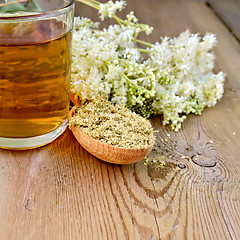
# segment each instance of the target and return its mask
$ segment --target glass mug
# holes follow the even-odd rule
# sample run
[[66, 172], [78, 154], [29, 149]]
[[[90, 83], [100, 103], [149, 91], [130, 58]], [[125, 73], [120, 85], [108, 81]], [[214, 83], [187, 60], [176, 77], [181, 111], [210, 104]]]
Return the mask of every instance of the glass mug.
[[[67, 126], [67, 116], [69, 109], [69, 102], [71, 63], [71, 45], [74, 11], [74, 0], [36, 0], [42, 12], [24, 12], [4, 14], [0, 13], [0, 147], [8, 149], [28, 149], [42, 146], [51, 142], [63, 133]], [[0, 0], [0, 5], [6, 1]]]

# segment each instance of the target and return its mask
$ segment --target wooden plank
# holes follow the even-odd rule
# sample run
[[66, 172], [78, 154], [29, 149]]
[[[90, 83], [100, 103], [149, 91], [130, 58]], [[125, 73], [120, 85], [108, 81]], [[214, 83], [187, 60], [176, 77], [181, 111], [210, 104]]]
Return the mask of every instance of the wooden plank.
[[[152, 239], [240, 239], [240, 156], [240, 81], [239, 77], [240, 67], [240, 49], [238, 43], [212, 11], [203, 2], [195, 0], [170, 1], [158, 0], [131, 0], [123, 14], [133, 9], [140, 20], [154, 26], [154, 33], [145, 39], [153, 42], [159, 40], [160, 35], [176, 36], [187, 28], [194, 32], [204, 33], [209, 31], [217, 34], [219, 41], [216, 51], [217, 69], [223, 69], [227, 74], [226, 89], [223, 99], [213, 108], [205, 110], [201, 116], [191, 116], [185, 121], [181, 130], [176, 133], [161, 125], [161, 119], [156, 117], [152, 121], [154, 128], [159, 129], [156, 144], [159, 148], [156, 157], [161, 157], [167, 161], [167, 166], [160, 171], [148, 167], [141, 162], [136, 164], [124, 166], [109, 164], [99, 160], [87, 153], [76, 141], [68, 129], [61, 137], [49, 145], [38, 149], [26, 151], [14, 151], [0, 150], [0, 239], [60, 239]], [[87, 9], [88, 14], [96, 19], [96, 11]], [[193, 158], [201, 151], [201, 160]], [[78, 4], [79, 9], [85, 12], [86, 8]], [[174, 155], [171, 161], [169, 155]]]
[[238, 40], [239, 42], [240, 40], [240, 1], [236, 0], [207, 0], [206, 2], [210, 5], [223, 22], [229, 27]]

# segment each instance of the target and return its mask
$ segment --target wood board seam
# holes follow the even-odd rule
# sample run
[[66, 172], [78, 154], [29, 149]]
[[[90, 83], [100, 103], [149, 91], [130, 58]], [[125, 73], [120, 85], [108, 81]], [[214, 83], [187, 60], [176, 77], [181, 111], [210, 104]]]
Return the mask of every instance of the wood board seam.
[[240, 39], [238, 37], [231, 28], [218, 13], [211, 4], [210, 2], [206, 1], [204, 1], [205, 5], [210, 9], [219, 20], [227, 29], [230, 33], [236, 40], [240, 45]]

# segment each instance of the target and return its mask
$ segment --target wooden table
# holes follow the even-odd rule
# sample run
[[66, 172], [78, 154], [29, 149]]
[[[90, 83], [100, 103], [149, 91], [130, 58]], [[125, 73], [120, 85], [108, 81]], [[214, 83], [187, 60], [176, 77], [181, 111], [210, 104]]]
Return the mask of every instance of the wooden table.
[[[154, 26], [154, 33], [144, 39], [152, 42], [158, 41], [160, 36], [176, 36], [186, 29], [203, 34], [208, 31], [216, 33], [219, 41], [215, 49], [216, 57], [216, 71], [223, 70], [227, 74], [224, 97], [214, 108], [205, 109], [201, 116], [190, 115], [179, 132], [174, 132], [161, 124], [160, 118], [152, 119], [153, 127], [159, 129], [156, 142], [161, 148], [161, 153], [167, 164], [160, 172], [140, 163], [124, 166], [108, 164], [92, 156], [79, 145], [69, 130], [51, 144], [38, 149], [26, 151], [16, 151], [0, 150], [0, 239], [30, 240], [103, 239], [141, 239], [145, 240], [168, 239], [240, 239], [240, 45], [240, 2], [236, 0], [168, 0], [128, 0], [126, 9], [122, 14], [134, 10], [140, 21]], [[77, 12], [97, 20], [97, 11], [77, 3]], [[199, 161], [193, 159], [199, 152], [203, 153]], [[174, 156], [169, 163], [167, 152]]]

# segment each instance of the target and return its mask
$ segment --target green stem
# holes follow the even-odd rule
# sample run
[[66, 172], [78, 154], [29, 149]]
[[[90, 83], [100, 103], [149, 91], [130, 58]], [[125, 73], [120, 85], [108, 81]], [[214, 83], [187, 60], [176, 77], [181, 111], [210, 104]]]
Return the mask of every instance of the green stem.
[[129, 83], [130, 80], [124, 73], [120, 72], [119, 72], [121, 76], [122, 74], [122, 78], [123, 76]]
[[137, 80], [135, 79], [129, 79], [124, 73], [120, 72], [120, 76], [121, 75], [125, 78], [127, 82], [132, 84], [136, 86], [137, 87], [137, 91], [140, 92], [141, 92], [140, 89], [144, 89], [144, 92], [150, 94], [151, 94], [151, 90], [146, 89], [145, 90], [143, 86], [138, 85]]
[[100, 2], [93, 0], [88, 0], [96, 4], [100, 5]]
[[117, 16], [113, 16], [113, 17], [117, 22], [120, 27], [121, 25], [121, 20], [120, 22], [121, 18], [120, 20]]
[[122, 24], [126, 26], [127, 26], [127, 23], [125, 21], [118, 17], [114, 14], [113, 17], [121, 27], [121, 23]]
[[152, 48], [153, 45], [151, 43], [143, 41], [138, 39], [134, 39], [135, 42], [142, 44], [151, 48]]
[[141, 52], [146, 53], [150, 53], [154, 51], [152, 50], [143, 49], [141, 48], [136, 48]]
[[75, 0], [89, 6], [94, 8], [98, 10], [100, 9], [99, 4], [100, 6], [100, 3], [96, 1], [90, 0]]

